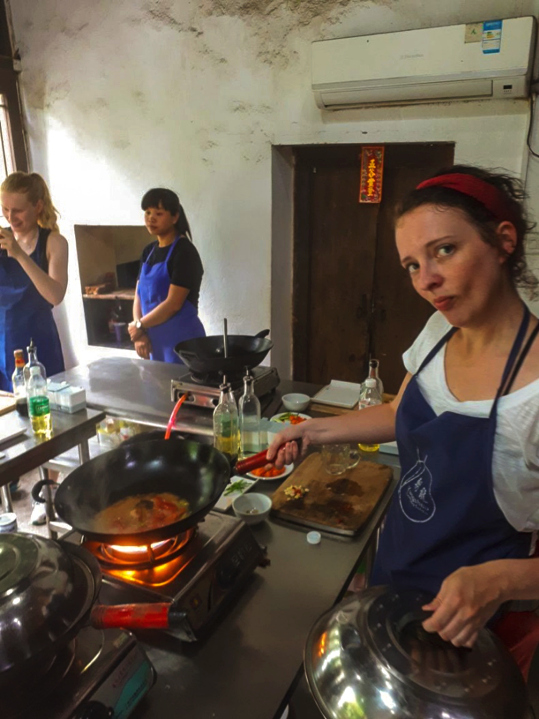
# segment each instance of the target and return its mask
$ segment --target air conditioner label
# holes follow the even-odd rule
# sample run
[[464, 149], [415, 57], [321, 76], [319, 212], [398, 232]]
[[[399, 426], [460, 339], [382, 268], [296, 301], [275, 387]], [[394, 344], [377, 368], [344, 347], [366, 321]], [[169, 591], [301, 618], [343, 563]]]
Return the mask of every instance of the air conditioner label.
[[500, 53], [502, 32], [502, 20], [497, 21], [483, 22], [482, 43], [482, 48], [483, 54], [491, 54]]

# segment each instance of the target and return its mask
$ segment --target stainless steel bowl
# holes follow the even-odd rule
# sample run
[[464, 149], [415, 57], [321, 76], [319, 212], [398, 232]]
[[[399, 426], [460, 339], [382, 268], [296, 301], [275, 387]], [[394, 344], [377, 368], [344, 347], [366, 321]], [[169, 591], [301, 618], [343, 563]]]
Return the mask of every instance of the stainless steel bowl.
[[305, 670], [310, 689], [323, 715], [328, 719], [501, 719], [524, 719], [529, 716], [526, 687], [517, 666], [501, 642], [489, 630], [482, 630], [473, 649], [458, 648], [421, 628], [421, 622], [428, 616], [420, 609], [430, 598], [421, 592], [409, 591], [395, 592], [383, 587], [374, 587], [339, 605], [321, 617], [310, 632], [305, 650]]
[[52, 540], [29, 534], [0, 534], [0, 679], [8, 676], [10, 670], [27, 666], [28, 660], [44, 657], [50, 658], [58, 642], [67, 641], [69, 631], [89, 608], [94, 597], [94, 581], [90, 571]]

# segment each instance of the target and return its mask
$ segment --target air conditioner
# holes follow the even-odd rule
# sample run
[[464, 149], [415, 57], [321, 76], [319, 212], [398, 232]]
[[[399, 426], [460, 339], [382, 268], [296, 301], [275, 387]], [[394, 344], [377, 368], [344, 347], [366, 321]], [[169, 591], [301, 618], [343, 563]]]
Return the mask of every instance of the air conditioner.
[[328, 110], [334, 110], [367, 105], [397, 105], [465, 99], [523, 98], [528, 96], [535, 44], [535, 19], [530, 16], [499, 21], [433, 28], [314, 42], [312, 46], [312, 87], [318, 107]]

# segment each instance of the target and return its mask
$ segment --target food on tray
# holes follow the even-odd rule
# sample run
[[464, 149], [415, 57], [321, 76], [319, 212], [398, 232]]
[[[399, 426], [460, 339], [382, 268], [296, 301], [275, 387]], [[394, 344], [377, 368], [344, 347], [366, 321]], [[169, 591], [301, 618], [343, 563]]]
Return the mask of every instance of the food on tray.
[[240, 479], [228, 485], [224, 491], [224, 496], [227, 496], [233, 493], [237, 492], [241, 493], [245, 491], [249, 487], [251, 483], [245, 480]]
[[260, 477], [267, 478], [272, 478], [280, 476], [286, 472], [286, 467], [278, 468], [274, 466], [268, 467], [270, 468], [264, 467], [259, 468], [251, 471], [250, 474]]
[[305, 494], [309, 492], [309, 488], [299, 485], [291, 485], [283, 490], [289, 501], [295, 499], [301, 499]]
[[283, 423], [288, 422], [292, 424], [298, 424], [306, 421], [307, 417], [302, 416], [294, 412], [285, 412], [278, 416], [274, 421], [283, 422]]
[[120, 500], [98, 513], [95, 518], [95, 531], [106, 533], [150, 531], [179, 521], [189, 516], [190, 510], [188, 502], [168, 492], [133, 495]]

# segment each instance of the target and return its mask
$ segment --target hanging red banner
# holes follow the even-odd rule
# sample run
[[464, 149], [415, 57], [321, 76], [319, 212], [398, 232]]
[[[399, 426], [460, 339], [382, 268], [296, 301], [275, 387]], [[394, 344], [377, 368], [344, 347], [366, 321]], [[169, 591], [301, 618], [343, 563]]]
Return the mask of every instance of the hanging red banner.
[[380, 203], [382, 198], [384, 155], [384, 146], [367, 146], [362, 148], [361, 155], [361, 170], [359, 200], [360, 203]]

